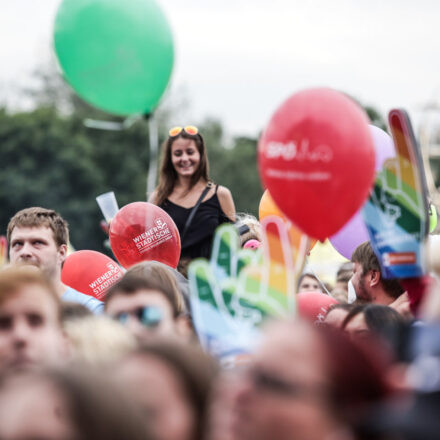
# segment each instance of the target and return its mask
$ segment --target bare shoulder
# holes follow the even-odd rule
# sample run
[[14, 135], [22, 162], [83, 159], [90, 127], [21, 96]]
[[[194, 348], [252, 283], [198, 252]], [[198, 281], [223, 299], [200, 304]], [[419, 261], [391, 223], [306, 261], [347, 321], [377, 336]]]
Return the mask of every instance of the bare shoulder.
[[217, 190], [218, 199], [222, 210], [227, 217], [232, 221], [235, 221], [235, 207], [232, 195], [230, 190], [223, 186], [219, 186]]
[[154, 204], [156, 204], [157, 198], [157, 189], [155, 189], [151, 194], [148, 199], [148, 202]]
[[227, 199], [231, 198], [232, 200], [232, 195], [230, 190], [227, 188], [223, 186], [219, 185], [217, 191], [218, 197], [221, 198]]

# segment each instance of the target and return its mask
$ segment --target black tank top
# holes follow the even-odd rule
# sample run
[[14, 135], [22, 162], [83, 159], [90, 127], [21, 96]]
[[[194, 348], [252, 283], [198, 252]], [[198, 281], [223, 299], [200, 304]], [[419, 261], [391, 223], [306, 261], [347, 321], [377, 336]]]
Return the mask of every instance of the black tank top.
[[[188, 258], [192, 259], [200, 257], [208, 258], [210, 257], [212, 242], [215, 230], [221, 223], [231, 222], [222, 210], [219, 202], [217, 193], [218, 185], [217, 185], [213, 196], [201, 203], [187, 231], [182, 243], [181, 258]], [[169, 214], [176, 224], [181, 236], [192, 208], [186, 208], [176, 204], [167, 199], [160, 207]]]

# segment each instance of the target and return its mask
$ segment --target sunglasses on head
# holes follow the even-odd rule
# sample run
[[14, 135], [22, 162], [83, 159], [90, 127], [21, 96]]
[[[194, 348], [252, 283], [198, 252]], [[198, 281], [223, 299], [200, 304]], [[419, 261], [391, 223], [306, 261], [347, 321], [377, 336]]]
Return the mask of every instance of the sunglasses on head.
[[127, 322], [130, 316], [136, 317], [140, 323], [146, 327], [153, 328], [158, 326], [162, 320], [163, 314], [161, 308], [154, 306], [146, 306], [137, 308], [129, 312], [122, 312], [116, 315], [115, 318], [117, 320], [121, 323], [125, 325]]
[[238, 232], [240, 236], [245, 234], [246, 233], [250, 231], [250, 229], [248, 225], [246, 224], [241, 224], [241, 225], [237, 227]]
[[190, 135], [197, 135], [199, 131], [197, 127], [189, 125], [190, 126], [181, 127], [183, 126], [178, 126], [174, 127], [169, 130], [169, 137], [173, 137], [177, 136], [183, 131]]

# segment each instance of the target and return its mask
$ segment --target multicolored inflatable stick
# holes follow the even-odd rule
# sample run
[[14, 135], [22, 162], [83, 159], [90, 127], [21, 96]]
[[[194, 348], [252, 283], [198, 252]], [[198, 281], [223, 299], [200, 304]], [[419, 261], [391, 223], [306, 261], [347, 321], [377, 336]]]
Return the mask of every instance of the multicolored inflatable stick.
[[363, 214], [373, 248], [380, 262], [384, 278], [410, 278], [422, 276], [426, 270], [425, 241], [429, 230], [428, 207], [428, 194], [422, 159], [407, 113], [403, 110], [392, 110], [389, 114], [389, 123], [396, 151], [396, 157], [385, 161], [382, 169], [377, 175], [374, 187], [368, 201], [363, 209]]
[[6, 236], [2, 236], [4, 235], [0, 236], [0, 267], [4, 266], [5, 265], [8, 263], [8, 257], [7, 252], [8, 246]]

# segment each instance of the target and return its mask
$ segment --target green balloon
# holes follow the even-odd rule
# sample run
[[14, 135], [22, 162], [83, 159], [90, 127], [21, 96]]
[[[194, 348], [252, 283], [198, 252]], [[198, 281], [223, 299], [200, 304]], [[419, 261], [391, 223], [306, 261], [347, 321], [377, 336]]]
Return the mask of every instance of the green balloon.
[[154, 110], [167, 86], [171, 75], [174, 57], [173, 41], [171, 31], [165, 16], [154, 0], [64, 0], [58, 10], [55, 22], [54, 33], [55, 50], [62, 70], [67, 81], [82, 98], [96, 107], [108, 112], [120, 115], [128, 115], [137, 113], [148, 114]]
[[435, 229], [437, 225], [438, 220], [438, 216], [436, 207], [435, 207], [432, 203], [430, 207], [429, 224], [429, 232], [432, 233]]

